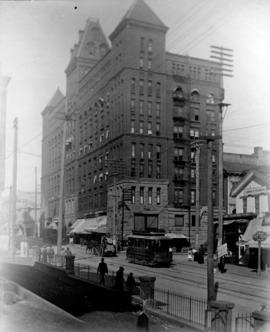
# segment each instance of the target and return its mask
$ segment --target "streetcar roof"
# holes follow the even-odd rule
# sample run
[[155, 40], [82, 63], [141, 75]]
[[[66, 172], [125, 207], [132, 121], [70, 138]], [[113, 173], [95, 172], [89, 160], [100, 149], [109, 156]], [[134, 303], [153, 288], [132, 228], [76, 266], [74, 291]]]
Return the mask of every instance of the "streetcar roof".
[[160, 235], [130, 235], [129, 234], [128, 239], [138, 239], [155, 240], [160, 240], [169, 241], [172, 240], [168, 238], [163, 235], [164, 236]]

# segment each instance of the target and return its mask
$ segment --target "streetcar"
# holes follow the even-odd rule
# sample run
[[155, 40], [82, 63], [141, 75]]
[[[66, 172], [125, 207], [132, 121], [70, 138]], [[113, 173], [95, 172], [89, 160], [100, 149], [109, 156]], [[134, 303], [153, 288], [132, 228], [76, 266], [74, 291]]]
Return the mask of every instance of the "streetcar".
[[164, 233], [155, 233], [151, 232], [146, 234], [140, 233], [134, 233], [128, 236], [128, 245], [126, 253], [127, 260], [132, 263], [150, 266], [164, 266], [169, 267], [172, 262], [173, 256], [172, 254], [171, 239], [167, 238]]

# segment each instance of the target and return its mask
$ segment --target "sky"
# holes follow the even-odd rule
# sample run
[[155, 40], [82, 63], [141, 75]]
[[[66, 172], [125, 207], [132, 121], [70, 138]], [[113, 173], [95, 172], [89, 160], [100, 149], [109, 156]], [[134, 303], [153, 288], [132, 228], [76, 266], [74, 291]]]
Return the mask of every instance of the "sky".
[[[12, 184], [13, 119], [18, 116], [18, 177], [17, 184], [18, 190], [35, 191], [35, 167], [37, 167], [38, 183], [40, 183], [41, 167], [42, 112], [58, 87], [65, 95], [65, 72], [70, 56], [70, 50], [78, 40], [78, 31], [84, 28], [87, 18], [98, 18], [107, 37], [112, 32], [133, 2], [133, 0], [42, 1], [0, 1], [0, 59], [3, 73], [11, 78], [8, 88], [7, 101], [7, 171], [6, 188]], [[270, 83], [270, 3], [265, 0], [144, 0], [168, 27], [166, 46], [167, 51], [206, 59], [210, 59], [210, 44], [233, 49], [234, 71], [234, 78], [224, 78], [225, 101], [231, 104], [228, 109], [223, 124], [224, 152], [251, 154], [254, 146], [261, 146], [266, 150], [270, 150], [270, 123], [268, 98]]]

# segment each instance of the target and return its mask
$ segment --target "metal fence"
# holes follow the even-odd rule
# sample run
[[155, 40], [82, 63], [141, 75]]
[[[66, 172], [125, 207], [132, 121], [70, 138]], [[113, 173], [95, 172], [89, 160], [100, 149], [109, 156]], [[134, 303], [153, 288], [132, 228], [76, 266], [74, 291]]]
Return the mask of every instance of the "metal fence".
[[204, 326], [205, 322], [205, 311], [207, 307], [207, 303], [204, 299], [194, 298], [190, 296], [184, 296], [167, 290], [155, 288], [154, 293], [154, 301], [150, 302], [150, 303], [154, 308], [159, 309], [175, 317], [185, 319], [191, 322]]
[[253, 332], [254, 330], [254, 318], [253, 318], [251, 313], [238, 313], [238, 314], [235, 318], [235, 332]]

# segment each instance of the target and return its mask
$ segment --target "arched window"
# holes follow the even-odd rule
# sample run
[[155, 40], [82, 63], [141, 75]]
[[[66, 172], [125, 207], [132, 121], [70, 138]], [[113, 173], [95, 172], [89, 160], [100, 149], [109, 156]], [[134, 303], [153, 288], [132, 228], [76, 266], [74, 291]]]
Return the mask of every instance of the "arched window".
[[211, 92], [210, 92], [207, 97], [206, 103], [207, 102], [209, 104], [214, 104], [215, 102], [215, 98], [213, 93]]
[[191, 95], [191, 100], [196, 101], [198, 101], [200, 97], [200, 95], [197, 89], [193, 89], [195, 90], [192, 90]]
[[175, 90], [174, 88], [173, 95], [173, 100], [176, 101], [184, 101], [184, 96], [182, 88], [179, 85]]

